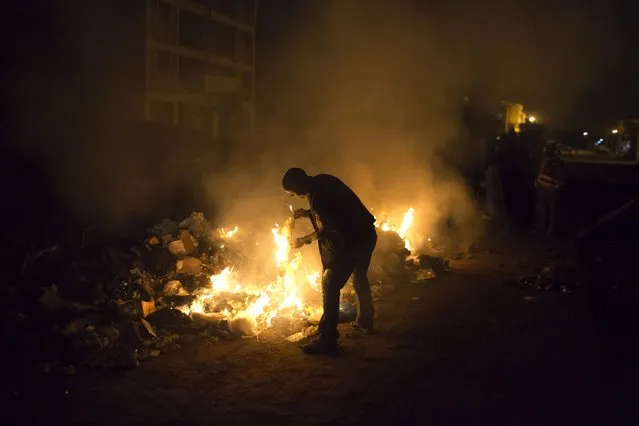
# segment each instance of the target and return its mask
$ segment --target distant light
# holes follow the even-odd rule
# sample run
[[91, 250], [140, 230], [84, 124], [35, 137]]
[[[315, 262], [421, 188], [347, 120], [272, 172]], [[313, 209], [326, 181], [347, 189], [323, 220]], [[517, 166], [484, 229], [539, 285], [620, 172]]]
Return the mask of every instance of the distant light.
[[618, 132], [618, 130], [617, 129], [613, 129], [612, 132], [612, 134], [617, 134]]
[[595, 145], [599, 145], [603, 144], [604, 141], [601, 137], [595, 144]]
[[588, 136], [588, 132], [586, 131], [585, 131], [581, 134], [584, 136]]
[[533, 114], [532, 116], [529, 116], [528, 119], [529, 122], [532, 123], [536, 122], [537, 119], [536, 118]]

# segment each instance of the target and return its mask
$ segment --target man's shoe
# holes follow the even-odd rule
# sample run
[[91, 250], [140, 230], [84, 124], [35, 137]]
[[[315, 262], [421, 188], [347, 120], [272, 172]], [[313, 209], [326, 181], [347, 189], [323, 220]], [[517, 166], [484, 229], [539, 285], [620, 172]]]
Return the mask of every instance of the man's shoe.
[[308, 343], [301, 345], [301, 349], [304, 353], [312, 355], [323, 355], [335, 357], [343, 356], [343, 351], [336, 342], [328, 342], [319, 338], [317, 338], [312, 340]]
[[376, 333], [376, 332], [373, 326], [368, 327], [364, 327], [362, 326], [356, 322], [352, 322], [351, 325], [351, 329], [354, 331], [363, 333], [367, 335], [372, 335]]

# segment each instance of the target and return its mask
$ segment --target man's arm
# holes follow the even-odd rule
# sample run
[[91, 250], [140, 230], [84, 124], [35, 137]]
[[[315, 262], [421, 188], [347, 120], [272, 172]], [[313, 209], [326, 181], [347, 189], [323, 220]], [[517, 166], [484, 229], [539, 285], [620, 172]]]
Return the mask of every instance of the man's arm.
[[326, 191], [319, 191], [310, 199], [311, 207], [317, 214], [320, 222], [319, 224], [314, 224], [315, 229], [316, 239], [320, 240], [326, 238], [331, 233], [338, 228], [336, 220], [338, 214], [336, 203], [339, 201], [333, 197], [338, 194], [330, 193]]
[[305, 245], [309, 245], [310, 244], [314, 241], [319, 239], [318, 233], [317, 232], [313, 232], [313, 233], [307, 235], [296, 239], [293, 244], [294, 248], [298, 249]]
[[310, 209], [304, 209], [300, 208], [295, 210], [293, 215], [294, 219], [306, 218], [310, 218]]

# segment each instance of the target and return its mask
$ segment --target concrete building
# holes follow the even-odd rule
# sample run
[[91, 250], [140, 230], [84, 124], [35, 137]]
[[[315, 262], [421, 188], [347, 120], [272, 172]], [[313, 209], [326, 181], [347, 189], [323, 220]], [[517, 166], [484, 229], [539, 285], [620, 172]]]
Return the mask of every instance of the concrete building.
[[241, 139], [250, 134], [254, 120], [255, 36], [257, 0], [66, 0], [48, 3], [46, 12], [50, 18], [49, 40], [44, 40], [30, 56], [39, 58], [43, 63], [34, 68], [38, 75], [37, 82], [43, 86], [34, 101], [43, 106], [43, 95], [53, 93], [46, 116], [34, 120], [68, 121], [65, 117], [53, 118], [51, 112], [74, 117], [73, 127], [86, 126], [91, 131], [138, 122], [151, 121], [194, 130], [210, 137], [229, 141]]
[[[6, 17], [12, 24], [3, 26], [7, 43], [2, 70], [5, 98], [5, 139], [14, 149], [13, 157], [25, 154], [48, 170], [42, 176], [49, 176], [65, 206], [74, 205], [78, 213], [87, 217], [120, 221], [142, 212], [153, 212], [161, 217], [182, 216], [195, 209], [214, 213], [217, 200], [204, 190], [204, 178], [212, 172], [221, 173], [238, 154], [249, 151], [243, 144], [250, 140], [254, 114], [255, 44], [256, 0], [72, 0], [56, 1], [22, 0], [7, 3]], [[24, 169], [30, 179], [34, 172]]]
[[145, 0], [145, 79], [144, 115], [147, 120], [157, 121], [197, 130], [216, 138], [221, 136], [243, 137], [253, 128], [255, 104], [255, 39], [257, 0]]

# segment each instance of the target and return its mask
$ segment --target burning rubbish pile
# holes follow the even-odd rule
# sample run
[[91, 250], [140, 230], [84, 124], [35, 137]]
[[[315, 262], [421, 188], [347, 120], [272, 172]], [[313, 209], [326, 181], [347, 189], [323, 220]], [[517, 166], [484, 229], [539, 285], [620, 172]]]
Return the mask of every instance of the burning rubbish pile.
[[[291, 249], [294, 231], [292, 218], [271, 228], [271, 241], [259, 241], [258, 237], [238, 227], [214, 228], [201, 213], [195, 213], [181, 223], [165, 220], [150, 229], [145, 241], [125, 251], [111, 247], [96, 250], [92, 257], [98, 261], [82, 263], [79, 258], [60, 258], [58, 247], [42, 251], [24, 264], [27, 279], [39, 274], [37, 282], [44, 285], [36, 307], [11, 314], [5, 326], [27, 338], [33, 349], [44, 339], [60, 344], [63, 361], [56, 363], [41, 359], [44, 371], [65, 369], [68, 374], [76, 370], [74, 365], [110, 367], [131, 367], [170, 348], [198, 339], [215, 342], [221, 339], [245, 338], [266, 339], [276, 337], [298, 342], [312, 333], [321, 314], [320, 271], [310, 267], [300, 252]], [[446, 261], [428, 255], [410, 256], [414, 243], [410, 232], [414, 218], [414, 209], [408, 209], [400, 226], [396, 227], [385, 217], [378, 221], [378, 242], [371, 265], [370, 276], [374, 292], [379, 297], [391, 284], [431, 279], [448, 268]], [[52, 279], [66, 280], [63, 276], [55, 278], [51, 271], [62, 264], [64, 273], [77, 276], [83, 290], [59, 292]], [[350, 287], [344, 288], [340, 312], [342, 321], [354, 320], [356, 299]], [[271, 253], [269, 263], [256, 265], [256, 260], [266, 251]], [[35, 333], [45, 314], [46, 330]]]

